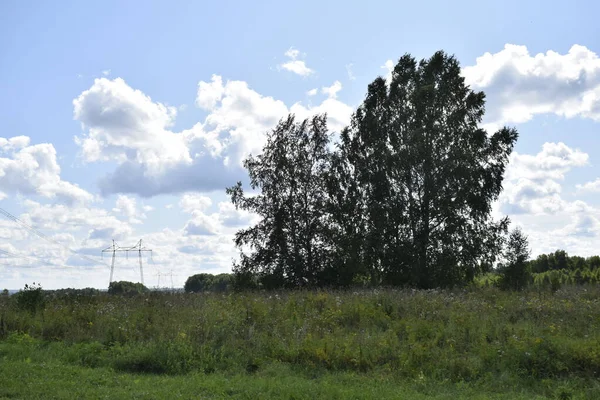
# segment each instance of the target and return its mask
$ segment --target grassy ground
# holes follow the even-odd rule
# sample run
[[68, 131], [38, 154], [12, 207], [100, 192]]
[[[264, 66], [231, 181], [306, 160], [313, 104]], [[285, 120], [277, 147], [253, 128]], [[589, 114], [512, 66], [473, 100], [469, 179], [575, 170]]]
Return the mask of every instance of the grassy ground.
[[548, 292], [504, 293], [492, 288], [460, 291], [373, 290], [352, 292], [298, 292], [188, 295], [184, 294], [154, 293], [135, 297], [65, 295], [19, 302], [15, 296], [0, 298], [0, 398], [326, 398], [562, 398], [600, 398], [600, 288], [594, 286], [565, 288], [553, 294]]
[[196, 372], [178, 376], [123, 373], [104, 367], [92, 368], [79, 366], [65, 361], [52, 350], [34, 347], [35, 351], [23, 345], [2, 343], [0, 349], [5, 354], [0, 365], [0, 399], [121, 399], [190, 399], [194, 398], [217, 399], [226, 398], [249, 399], [469, 399], [498, 399], [597, 398], [600, 388], [585, 382], [564, 381], [528, 382], [517, 387], [511, 386], [512, 381], [500, 382], [457, 383], [429, 381], [425, 378], [417, 379], [398, 379], [388, 374], [340, 372], [321, 372], [317, 374], [306, 370], [298, 370], [281, 363], [271, 364], [253, 374], [245, 373], [232, 374], [222, 373], [207, 374]]

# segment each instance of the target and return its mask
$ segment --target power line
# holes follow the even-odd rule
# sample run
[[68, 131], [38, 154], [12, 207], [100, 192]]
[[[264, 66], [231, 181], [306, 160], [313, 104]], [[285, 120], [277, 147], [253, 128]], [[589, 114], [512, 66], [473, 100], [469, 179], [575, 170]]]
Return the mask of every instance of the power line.
[[60, 246], [66, 249], [77, 256], [83, 259], [90, 261], [96, 265], [101, 264], [109, 268], [109, 267], [106, 263], [95, 260], [87, 256], [80, 254], [76, 251], [65, 245], [51, 238], [34, 228], [24, 222], [4, 209], [0, 208], [0, 213], [10, 220], [20, 225], [30, 232], [45, 240], [49, 242]]
[[7, 256], [15, 258], [19, 258], [29, 260], [40, 261], [46, 264], [54, 266], [58, 266], [55, 264], [50, 262], [39, 257], [34, 256], [32, 257], [14, 253], [4, 250], [0, 249], [0, 254], [3, 254]]
[[113, 238], [112, 245], [102, 250], [102, 254], [106, 252], [112, 252], [112, 260], [110, 268], [110, 275], [109, 284], [112, 282], [114, 270], [115, 261], [117, 252], [126, 252], [127, 256], [129, 251], [137, 251], [139, 254], [139, 263], [140, 271], [141, 283], [144, 284], [143, 268], [142, 261], [142, 252], [150, 252], [152, 255], [152, 250], [142, 246], [142, 238], [134, 246], [128, 247], [122, 247], [117, 244]]

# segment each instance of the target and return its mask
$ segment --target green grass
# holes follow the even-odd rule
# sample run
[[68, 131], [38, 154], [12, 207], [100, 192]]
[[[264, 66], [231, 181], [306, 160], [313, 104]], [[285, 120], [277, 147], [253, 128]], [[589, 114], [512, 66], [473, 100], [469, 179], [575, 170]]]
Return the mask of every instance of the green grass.
[[195, 398], [216, 399], [227, 398], [250, 399], [434, 399], [534, 399], [557, 398], [596, 398], [600, 388], [591, 389], [588, 384], [573, 382], [531, 382], [525, 387], [503, 386], [512, 382], [482, 382], [475, 384], [440, 382], [432, 382], [422, 377], [416, 380], [398, 379], [388, 374], [340, 372], [322, 372], [317, 374], [306, 370], [297, 370], [288, 365], [279, 363], [271, 364], [254, 374], [245, 373], [231, 374], [222, 373], [206, 374], [197, 372], [173, 376], [166, 375], [122, 373], [106, 367], [92, 368], [75, 365], [64, 361], [53, 351], [41, 347], [31, 354], [25, 345], [3, 343], [0, 348], [5, 354], [0, 365], [0, 398], [39, 399], [154, 399]]
[[36, 305], [13, 296], [0, 298], [0, 398], [177, 398], [364, 398], [564, 398], [600, 398], [600, 288], [596, 286], [570, 287], [556, 291], [531, 291], [520, 293], [505, 293], [493, 288], [447, 291], [382, 290], [212, 294], [151, 293], [132, 297], [72, 294], [47, 296]]

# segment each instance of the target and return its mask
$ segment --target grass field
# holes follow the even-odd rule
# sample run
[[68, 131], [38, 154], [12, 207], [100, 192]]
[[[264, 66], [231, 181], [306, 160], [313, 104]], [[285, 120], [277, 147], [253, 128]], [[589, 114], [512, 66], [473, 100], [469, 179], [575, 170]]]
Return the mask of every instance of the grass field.
[[297, 398], [519, 398], [600, 399], [600, 288], [596, 286], [571, 286], [552, 293], [548, 291], [505, 293], [493, 288], [447, 291], [381, 290], [210, 294], [152, 293], [129, 297], [75, 293], [47, 295], [26, 303], [13, 296], [0, 298], [0, 398]]

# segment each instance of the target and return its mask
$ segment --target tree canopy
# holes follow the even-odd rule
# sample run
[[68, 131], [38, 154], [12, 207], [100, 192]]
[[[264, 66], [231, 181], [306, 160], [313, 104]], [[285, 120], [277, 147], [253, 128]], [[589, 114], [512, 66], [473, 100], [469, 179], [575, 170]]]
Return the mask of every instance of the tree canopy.
[[471, 280], [481, 265], [488, 265], [500, 252], [500, 236], [507, 231], [508, 218], [493, 222], [490, 216], [492, 204], [501, 192], [504, 172], [518, 135], [514, 129], [504, 128], [490, 134], [480, 127], [485, 108], [485, 94], [466, 87], [457, 59], [439, 50], [430, 58], [418, 62], [409, 55], [402, 56], [394, 68], [389, 82], [379, 76], [369, 85], [366, 97], [354, 114], [350, 125], [342, 131], [335, 148], [330, 147], [325, 115], [297, 123], [292, 115], [281, 121], [269, 135], [262, 153], [245, 161], [254, 195], [245, 195], [241, 183], [226, 190], [236, 207], [257, 213], [261, 218], [259, 224], [236, 233], [236, 245], [242, 250], [240, 262], [233, 268], [238, 273], [258, 273], [266, 286], [343, 286], [360, 282], [428, 288], [460, 284]]

